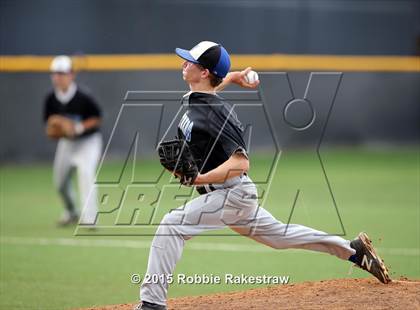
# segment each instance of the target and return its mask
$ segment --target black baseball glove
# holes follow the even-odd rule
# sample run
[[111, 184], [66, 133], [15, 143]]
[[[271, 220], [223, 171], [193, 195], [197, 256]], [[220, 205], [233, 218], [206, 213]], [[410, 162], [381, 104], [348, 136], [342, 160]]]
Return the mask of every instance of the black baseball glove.
[[196, 163], [190, 150], [188, 144], [184, 140], [178, 139], [173, 139], [175, 140], [164, 141], [159, 144], [158, 149], [158, 154], [160, 158], [160, 162], [163, 166], [174, 174], [179, 178], [181, 184], [189, 186], [193, 184], [198, 174], [198, 168]]

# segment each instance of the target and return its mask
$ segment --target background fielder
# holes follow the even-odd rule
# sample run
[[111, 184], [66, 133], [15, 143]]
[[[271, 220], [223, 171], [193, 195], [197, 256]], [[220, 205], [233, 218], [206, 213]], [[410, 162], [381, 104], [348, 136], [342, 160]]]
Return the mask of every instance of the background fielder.
[[91, 96], [79, 89], [76, 83], [71, 59], [67, 56], [57, 56], [52, 62], [50, 67], [51, 73], [51, 79], [54, 89], [46, 98], [45, 102], [44, 117], [46, 124], [46, 132], [49, 137], [58, 141], [54, 162], [54, 183], [64, 203], [65, 211], [58, 223], [61, 227], [78, 221], [79, 213], [76, 207], [75, 193], [71, 181], [73, 171], [77, 170], [79, 190], [83, 210], [80, 220], [80, 224], [94, 224], [97, 212], [97, 195], [94, 183], [97, 165], [101, 154], [102, 146], [102, 138], [99, 130], [101, 119], [101, 112], [99, 107]]

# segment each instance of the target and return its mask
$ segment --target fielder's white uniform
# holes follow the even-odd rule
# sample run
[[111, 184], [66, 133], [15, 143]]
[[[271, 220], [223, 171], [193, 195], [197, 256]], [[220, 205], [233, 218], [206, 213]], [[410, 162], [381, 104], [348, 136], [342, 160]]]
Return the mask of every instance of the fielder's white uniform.
[[[82, 134], [71, 139], [67, 138], [60, 138], [58, 142], [54, 162], [54, 183], [62, 198], [66, 209], [65, 211], [64, 218], [77, 218], [79, 215], [76, 206], [75, 194], [72, 185], [71, 178], [73, 170], [77, 170], [78, 181], [80, 197], [80, 205], [82, 209], [80, 224], [95, 224], [95, 219], [97, 212], [97, 194], [94, 185], [97, 166], [101, 155], [102, 147], [102, 137], [98, 128], [84, 131]], [[98, 106], [90, 96], [78, 89], [76, 84], [73, 82], [65, 93], [56, 89], [47, 96], [45, 105], [44, 118], [46, 121], [49, 116], [56, 114], [62, 115], [72, 119], [76, 122], [80, 122], [92, 117], [100, 117], [101, 113]]]

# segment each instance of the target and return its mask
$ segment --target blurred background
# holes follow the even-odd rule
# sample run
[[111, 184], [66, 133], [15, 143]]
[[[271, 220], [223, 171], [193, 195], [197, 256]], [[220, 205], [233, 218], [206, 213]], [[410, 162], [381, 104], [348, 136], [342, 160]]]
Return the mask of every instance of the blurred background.
[[[232, 67], [238, 70], [250, 65], [258, 72], [270, 71], [287, 72], [296, 97], [302, 98], [311, 71], [344, 72], [326, 131], [324, 144], [376, 145], [396, 145], [417, 143], [419, 138], [420, 92], [420, 66], [418, 57], [420, 49], [420, 6], [418, 1], [361, 1], [357, 0], [283, 1], [195, 1], [191, 0], [171, 1], [93, 1], [1, 0], [0, 21], [1, 53], [0, 82], [2, 117], [1, 145], [0, 156], [2, 162], [19, 161], [43, 161], [51, 159], [54, 149], [54, 143], [49, 142], [43, 133], [42, 113], [44, 96], [51, 89], [48, 67], [52, 55], [65, 54], [75, 57], [79, 84], [95, 96], [104, 110], [103, 134], [106, 142], [113, 127], [127, 91], [132, 90], [185, 90], [186, 86], [181, 77], [180, 67], [182, 63], [173, 53], [175, 47], [190, 48], [202, 40], [221, 42], [232, 55]], [[278, 83], [262, 83], [262, 92], [277, 91]], [[125, 122], [126, 129], [114, 138], [118, 141], [126, 139], [122, 134], [131, 130], [129, 122]], [[256, 136], [256, 147], [265, 147], [269, 140]], [[116, 156], [125, 156], [117, 145], [109, 151]], [[146, 153], [151, 154], [153, 145], [144, 146]], [[269, 100], [267, 110], [277, 103]], [[153, 128], [155, 120], [151, 120], [149, 129]], [[295, 141], [297, 145], [306, 141]]]
[[[261, 76], [259, 95], [264, 98], [264, 110], [255, 94], [246, 93], [238, 116], [251, 131], [251, 177], [263, 184], [260, 193], [266, 209], [283, 222], [290, 221], [352, 238], [362, 231], [367, 231], [391, 270], [392, 277], [420, 278], [419, 138], [420, 129], [420, 2], [407, 0], [307, 0], [201, 0], [53, 0], [0, 0], [0, 309], [63, 309], [136, 302], [139, 287], [129, 281], [132, 273], [145, 274], [148, 250], [156, 225], [142, 225], [144, 212], [154, 215], [153, 224], [157, 224], [163, 215], [175, 207], [173, 199], [162, 199], [156, 212], [154, 204], [140, 201], [138, 193], [141, 181], [153, 182], [162, 171], [154, 151], [158, 135], [163, 133], [179, 106], [177, 99], [187, 88], [181, 77], [182, 61], [173, 54], [175, 46], [188, 49], [204, 39], [222, 43], [231, 54], [233, 71], [252, 66]], [[56, 143], [45, 136], [42, 115], [45, 96], [52, 88], [48, 69], [53, 56], [63, 54], [72, 56], [76, 65], [78, 85], [96, 98], [104, 113], [102, 131], [106, 145], [117, 125], [98, 179], [117, 184], [98, 222], [116, 228], [140, 229], [132, 236], [120, 230], [105, 234], [102, 227], [84, 236], [74, 235], [78, 227], [56, 228], [55, 221], [64, 208], [52, 183], [52, 164]], [[289, 275], [292, 282], [368, 277], [367, 273], [357, 270], [348, 275], [349, 263], [327, 255], [301, 251], [275, 251], [223, 229], [224, 237], [202, 236], [189, 241], [175, 272], [190, 274], [214, 274]], [[297, 131], [288, 126], [283, 112], [287, 103], [303, 97], [312, 72], [320, 72], [311, 81], [308, 97], [316, 113], [316, 121], [307, 131]], [[172, 285], [169, 297], [247, 289], [256, 285]], [[161, 131], [156, 130], [159, 114], [129, 105], [150, 103], [139, 91], [179, 91], [170, 100], [154, 101], [165, 106]], [[125, 169], [125, 160], [138, 133], [138, 170]], [[295, 105], [289, 119], [301, 124], [312, 117], [306, 106]], [[125, 205], [127, 224], [117, 227], [115, 218]], [[174, 193], [188, 198], [192, 190], [174, 185]], [[264, 197], [264, 184], [273, 190]], [[302, 191], [295, 206], [296, 190]], [[275, 170], [280, 148], [283, 152]], [[162, 184], [167, 185], [169, 180], [162, 178]], [[233, 86], [226, 90], [240, 90]]]

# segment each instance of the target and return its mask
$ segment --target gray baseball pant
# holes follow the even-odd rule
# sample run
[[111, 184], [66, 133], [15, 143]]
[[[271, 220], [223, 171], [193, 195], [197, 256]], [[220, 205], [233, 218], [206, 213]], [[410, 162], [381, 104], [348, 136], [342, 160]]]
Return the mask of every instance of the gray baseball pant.
[[[350, 246], [350, 241], [337, 236], [333, 236], [301, 225], [291, 224], [287, 225], [278, 221], [266, 210], [258, 206], [256, 185], [245, 175], [235, 187], [220, 189], [198, 197], [191, 201], [184, 207], [180, 207], [165, 215], [157, 230], [150, 249], [147, 271], [147, 275], [171, 275], [177, 262], [181, 257], [185, 242], [194, 236], [206, 231], [221, 229], [228, 226], [235, 231], [256, 241], [276, 249], [297, 248], [323, 252], [331, 254], [345, 260], [356, 252]], [[140, 291], [141, 300], [166, 306], [168, 284], [164, 281], [149, 282], [143, 281]]]

